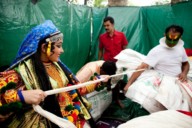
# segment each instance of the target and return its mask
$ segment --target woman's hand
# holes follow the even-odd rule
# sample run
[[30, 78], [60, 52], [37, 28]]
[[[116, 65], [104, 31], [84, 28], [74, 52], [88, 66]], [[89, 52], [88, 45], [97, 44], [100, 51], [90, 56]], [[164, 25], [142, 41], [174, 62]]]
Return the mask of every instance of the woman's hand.
[[26, 90], [22, 91], [23, 98], [24, 96], [25, 103], [29, 104], [33, 104], [37, 105], [41, 102], [44, 101], [44, 100], [47, 95], [41, 90]]

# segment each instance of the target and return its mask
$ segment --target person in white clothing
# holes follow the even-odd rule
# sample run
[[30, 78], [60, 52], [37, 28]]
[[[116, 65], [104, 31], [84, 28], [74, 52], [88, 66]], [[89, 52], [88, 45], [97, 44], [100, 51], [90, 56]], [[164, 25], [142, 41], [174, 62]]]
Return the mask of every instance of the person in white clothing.
[[[175, 25], [170, 25], [172, 26], [167, 27], [165, 31], [165, 36], [159, 40], [160, 44], [155, 47], [151, 50], [150, 50], [148, 54], [141, 64], [136, 68], [137, 70], [142, 69], [155, 69], [153, 70], [145, 70], [133, 73], [129, 79], [124, 89], [125, 95], [135, 101], [139, 103], [150, 112], [158, 111], [164, 109], [189, 110], [189, 106], [185, 97], [187, 95], [182, 92], [180, 87], [174, 84], [177, 77], [180, 82], [187, 82], [187, 74], [189, 70], [189, 64], [187, 56], [184, 47], [183, 48], [184, 43], [181, 39], [183, 32], [183, 28], [179, 26]], [[151, 79], [153, 76], [153, 80], [149, 79], [149, 72], [154, 72], [155, 70], [155, 74], [151, 75], [150, 73]], [[154, 110], [149, 104], [153, 104], [153, 107], [157, 107]], [[180, 95], [173, 101], [177, 94]], [[166, 83], [171, 81], [173, 83]], [[172, 79], [173, 81], [169, 80]], [[144, 81], [141, 80], [146, 80]]]

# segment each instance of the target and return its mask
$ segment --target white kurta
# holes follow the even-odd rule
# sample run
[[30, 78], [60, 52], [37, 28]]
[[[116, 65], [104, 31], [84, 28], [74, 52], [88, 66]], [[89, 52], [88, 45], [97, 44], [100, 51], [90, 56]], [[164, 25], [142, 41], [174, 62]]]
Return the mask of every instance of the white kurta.
[[[177, 79], [178, 79], [176, 74], [181, 72], [180, 68], [182, 67], [178, 68], [181, 64], [177, 63], [176, 62], [174, 68], [175, 72], [167, 73], [163, 74], [160, 68], [153, 67], [153, 68], [157, 70], [147, 70], [140, 75], [137, 79], [128, 89], [128, 90], [125, 95], [127, 97], [140, 104], [147, 110], [152, 113], [152, 112], [156, 112], [162, 110], [168, 109], [179, 110], [191, 111], [192, 109], [192, 101], [191, 97], [187, 94], [184, 88], [179, 84]], [[139, 65], [145, 60], [151, 60], [137, 52], [130, 49], [125, 49], [127, 50], [124, 50], [118, 55], [114, 58], [118, 59], [117, 64], [119, 63], [119, 66], [128, 68], [129, 69], [133, 69], [137, 67]], [[178, 50], [180, 56], [182, 56], [177, 60], [181, 63], [186, 61], [186, 58], [181, 49], [180, 53]], [[154, 62], [156, 63], [149, 63], [153, 66], [158, 65], [158, 63]], [[165, 72], [169, 72], [168, 67], [164, 68]], [[128, 74], [128, 78], [130, 75], [132, 74]], [[161, 39], [160, 42], [161, 44]], [[153, 61], [148, 61], [151, 62]], [[162, 67], [164, 66], [159, 66]]]
[[165, 43], [165, 37], [163, 38], [161, 38], [159, 42], [160, 42], [160, 44], [152, 49], [148, 54], [144, 60], [144, 62], [152, 67], [157, 71], [162, 73], [166, 75], [173, 76], [177, 76], [182, 72], [181, 68], [182, 64], [182, 62], [187, 62], [188, 60], [184, 47], [183, 48], [184, 43], [181, 39], [176, 46], [169, 48]]

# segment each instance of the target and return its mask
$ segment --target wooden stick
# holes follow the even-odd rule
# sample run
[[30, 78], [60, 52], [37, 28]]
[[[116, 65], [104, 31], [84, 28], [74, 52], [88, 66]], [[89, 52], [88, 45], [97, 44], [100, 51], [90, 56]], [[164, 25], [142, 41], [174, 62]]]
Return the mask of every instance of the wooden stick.
[[79, 84], [66, 87], [56, 89], [47, 91], [44, 92], [48, 95], [50, 95], [55, 94], [68, 91], [80, 88], [88, 85], [97, 83], [102, 81], [106, 79], [104, 78], [102, 78], [97, 80], [91, 81], [90, 81], [82, 83]]
[[83, 87], [88, 85], [97, 83], [105, 80], [106, 79], [122, 75], [126, 75], [124, 74], [135, 72], [143, 71], [146, 69], [139, 69], [141, 70], [136, 70], [126, 71], [122, 73], [109, 76], [105, 78], [101, 78], [93, 81], [90, 81], [82, 83], [75, 85], [70, 86], [56, 89], [45, 91], [46, 94], [49, 95], [55, 94], [63, 92], [69, 91]]
[[134, 72], [144, 71], [146, 69], [140, 69], [138, 70], [134, 70], [126, 71], [122, 73], [116, 74], [109, 76], [110, 78], [123, 75]]

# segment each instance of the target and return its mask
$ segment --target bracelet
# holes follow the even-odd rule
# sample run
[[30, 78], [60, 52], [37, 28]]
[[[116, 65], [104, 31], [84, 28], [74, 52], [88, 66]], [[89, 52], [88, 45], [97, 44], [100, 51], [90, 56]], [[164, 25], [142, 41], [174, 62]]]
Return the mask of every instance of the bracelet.
[[93, 84], [85, 86], [87, 90], [88, 93], [93, 92], [95, 88], [95, 84]]
[[22, 92], [21, 91], [23, 90], [18, 90], [17, 93], [21, 102], [24, 103], [25, 103], [25, 102]]

